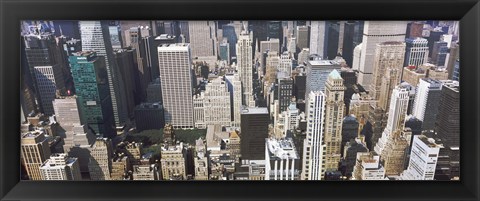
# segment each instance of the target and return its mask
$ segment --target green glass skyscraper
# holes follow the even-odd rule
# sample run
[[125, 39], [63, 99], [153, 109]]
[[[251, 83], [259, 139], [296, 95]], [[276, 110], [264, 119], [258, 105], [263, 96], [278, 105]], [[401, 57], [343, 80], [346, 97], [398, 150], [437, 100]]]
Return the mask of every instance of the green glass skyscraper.
[[105, 137], [110, 137], [114, 136], [114, 127], [113, 112], [111, 102], [111, 97], [109, 91], [108, 79], [104, 57], [98, 55], [94, 52], [78, 52], [69, 57], [69, 61], [71, 66], [71, 70], [78, 99], [78, 105], [80, 113], [81, 124], [87, 124], [97, 135]]

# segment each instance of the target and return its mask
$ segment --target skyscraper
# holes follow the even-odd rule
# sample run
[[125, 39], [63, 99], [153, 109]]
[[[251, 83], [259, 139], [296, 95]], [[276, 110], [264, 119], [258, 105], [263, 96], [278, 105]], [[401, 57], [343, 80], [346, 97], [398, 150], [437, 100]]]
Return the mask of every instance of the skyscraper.
[[340, 161], [341, 156], [342, 126], [342, 119], [343, 121], [345, 107], [344, 102], [344, 95], [345, 87], [343, 84], [343, 80], [337, 70], [333, 70], [329, 75], [326, 83], [325, 96], [325, 111], [324, 140], [323, 145], [324, 143], [326, 147], [325, 154], [325, 164], [324, 164], [326, 171], [334, 171], [338, 170], [338, 165]]
[[203, 57], [216, 56], [216, 50], [215, 46], [216, 40], [216, 35], [215, 37], [216, 29], [215, 22], [211, 21], [188, 21], [189, 37], [189, 41], [193, 58], [198, 57]]
[[438, 156], [439, 152], [442, 147], [436, 144], [434, 140], [423, 135], [417, 135], [413, 137], [413, 143], [411, 146], [412, 148], [410, 156], [410, 160], [408, 168], [403, 172], [401, 176], [402, 180], [433, 180], [436, 167], [439, 155]]
[[437, 119], [435, 123], [436, 141], [438, 144], [442, 144], [444, 148], [440, 150], [438, 163], [436, 172], [435, 173], [435, 179], [451, 179], [460, 176], [460, 89], [459, 82], [450, 80], [449, 80], [443, 82], [439, 105], [439, 110], [437, 115]]
[[335, 69], [340, 71], [341, 67], [339, 63], [333, 60], [309, 60], [311, 61], [307, 61], [306, 74], [307, 75], [306, 82], [306, 96], [312, 91], [324, 91], [325, 89], [326, 82], [330, 73], [331, 72]]
[[279, 111], [280, 113], [287, 110], [288, 106], [289, 106], [292, 99], [293, 91], [293, 81], [291, 77], [283, 75], [286, 73], [279, 73], [278, 79], [278, 86], [277, 88], [278, 92], [277, 92], [279, 104]]
[[309, 46], [309, 27], [307, 26], [297, 26], [296, 44], [297, 48], [297, 49], [301, 50], [304, 48], [308, 48]]
[[114, 123], [112, 108], [111, 94], [109, 90], [108, 75], [104, 58], [106, 57], [100, 56], [98, 58], [96, 52], [79, 52], [69, 57], [72, 74], [74, 81], [80, 114], [81, 124], [87, 124], [99, 136], [109, 137], [114, 135], [113, 127]]
[[242, 103], [242, 87], [240, 79], [237, 73], [232, 76], [229, 75], [224, 77], [226, 78], [229, 88], [230, 96], [232, 113], [231, 115], [233, 119], [231, 125], [234, 127], [240, 127], [240, 123], [241, 117], [240, 115]]
[[177, 128], [193, 128], [194, 124], [193, 119], [192, 76], [191, 65], [192, 67], [190, 48], [190, 44], [165, 44], [158, 47], [158, 53], [161, 85], [165, 118], [165, 122], [172, 124]]
[[52, 66], [35, 66], [34, 68], [37, 87], [37, 92], [40, 99], [41, 107], [43, 110], [44, 114], [49, 116], [55, 113], [54, 112], [52, 102], [55, 98], [57, 90], [59, 91], [65, 91], [65, 87], [64, 82], [63, 75], [59, 65]]
[[323, 56], [324, 50], [324, 39], [325, 35], [326, 23], [325, 21], [312, 21], [310, 27], [311, 27], [310, 36], [310, 47], [309, 45], [310, 50], [310, 54], [318, 54], [323, 58], [324, 58], [324, 54]]
[[307, 105], [307, 129], [306, 138], [304, 141], [302, 167], [302, 171], [301, 180], [322, 180], [324, 176], [325, 172], [324, 163], [325, 163], [324, 154], [325, 156], [324, 131], [325, 105], [325, 94], [320, 91], [313, 91], [308, 94]]
[[27, 133], [22, 136], [21, 141], [21, 151], [23, 162], [26, 168], [27, 174], [30, 180], [41, 180], [42, 178], [40, 168], [45, 161], [50, 157], [50, 150], [49, 146], [48, 141], [45, 137], [44, 133], [35, 132], [37, 133]]
[[265, 139], [268, 138], [268, 124], [270, 123], [269, 114], [267, 108], [262, 108], [244, 107], [241, 112], [241, 145], [241, 156], [242, 160], [265, 160]]
[[419, 38], [408, 38], [405, 40], [406, 44], [405, 59], [404, 66], [415, 66], [417, 67], [427, 62], [429, 53], [428, 43], [427, 39], [422, 38], [418, 37]]
[[373, 79], [370, 85], [369, 93], [374, 100], [379, 100], [380, 94], [380, 90], [382, 79], [385, 76], [387, 68], [393, 68], [401, 70], [403, 66], [405, 51], [405, 43], [393, 41], [388, 41], [390, 42], [385, 42], [377, 44], [376, 46], [373, 67], [373, 73], [372, 77]]
[[422, 125], [422, 130], [433, 130], [435, 126], [435, 122], [437, 118], [437, 114], [439, 109], [439, 102], [441, 93], [442, 85], [440, 81], [427, 78], [421, 78], [416, 91], [412, 114], [414, 116], [423, 122]]
[[116, 62], [113, 51], [109, 33], [108, 22], [104, 21], [79, 21], [82, 45], [82, 51], [95, 51], [98, 56], [104, 57], [105, 67], [107, 80], [106, 81], [110, 95], [110, 99], [113, 110], [113, 116], [115, 125], [120, 126], [124, 124], [127, 118], [127, 107], [123, 100], [126, 100], [124, 92], [125, 91], [124, 82]]
[[252, 34], [244, 31], [240, 35], [236, 45], [237, 59], [237, 70], [239, 73], [242, 84], [243, 98], [243, 105], [251, 107], [255, 107], [255, 102], [253, 98], [253, 69], [252, 52]]
[[388, 41], [404, 41], [405, 36], [406, 32], [407, 21], [366, 21], [364, 25], [364, 29], [361, 50], [361, 55], [359, 63], [359, 75], [358, 82], [363, 86], [369, 86], [372, 77], [375, 48], [376, 44]]
[[389, 111], [387, 124], [380, 138], [374, 148], [375, 152], [380, 155], [384, 165], [386, 175], [399, 175], [403, 171], [408, 143], [405, 135], [404, 134], [404, 126], [406, 117], [409, 98], [409, 90], [398, 85], [393, 91]]

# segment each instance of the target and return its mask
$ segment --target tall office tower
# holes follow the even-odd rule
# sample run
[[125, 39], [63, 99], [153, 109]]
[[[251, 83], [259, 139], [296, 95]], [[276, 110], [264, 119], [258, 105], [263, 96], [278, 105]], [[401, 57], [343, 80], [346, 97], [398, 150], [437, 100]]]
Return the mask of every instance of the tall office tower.
[[129, 29], [125, 31], [126, 38], [127, 42], [132, 49], [135, 49], [135, 53], [136, 59], [134, 60], [136, 67], [134, 71], [136, 88], [137, 94], [137, 98], [141, 103], [145, 98], [145, 93], [147, 86], [150, 81], [151, 75], [151, 69], [147, 66], [147, 62], [145, 48], [146, 44], [142, 40], [143, 35], [142, 34], [142, 27], [136, 26]]
[[300, 160], [300, 156], [298, 154], [294, 143], [292, 139], [293, 138], [275, 139], [269, 138], [265, 140], [265, 180], [300, 180], [300, 169], [298, 161]]
[[326, 83], [325, 96], [325, 106], [324, 139], [323, 143], [324, 143], [326, 147], [325, 154], [325, 162], [324, 164], [326, 171], [337, 171], [339, 164], [341, 156], [342, 128], [342, 119], [343, 121], [345, 107], [344, 102], [344, 95], [345, 87], [343, 84], [343, 80], [337, 70], [333, 70], [329, 75]]
[[151, 103], [142, 103], [136, 106], [134, 112], [134, 117], [135, 121], [136, 129], [140, 132], [144, 130], [161, 129], [163, 128], [165, 124], [164, 115], [164, 111], [163, 107], [160, 102], [155, 102]]
[[386, 175], [399, 175], [403, 171], [404, 167], [404, 160], [406, 156], [406, 152], [408, 146], [408, 142], [405, 135], [404, 130], [404, 126], [408, 104], [409, 96], [409, 91], [405, 88], [400, 86], [393, 89], [389, 112], [388, 113], [388, 119], [387, 124], [381, 137], [378, 141], [374, 148], [375, 152], [380, 155], [384, 162], [385, 172]]
[[[21, 111], [22, 122], [26, 122], [28, 117], [31, 113], [36, 114], [37, 109], [37, 105], [35, 99], [35, 95], [32, 89], [33, 88], [30, 88], [26, 82], [25, 78], [21, 85], [21, 93], [20, 97]], [[28, 76], [30, 76], [29, 73]]]
[[194, 175], [195, 180], [208, 180], [209, 176], [208, 171], [209, 173], [209, 163], [207, 155], [207, 151], [206, 146], [202, 139], [201, 138], [197, 140], [196, 139], [195, 148], [194, 160], [195, 172], [195, 177]]
[[439, 109], [435, 126], [436, 138], [438, 138], [437, 143], [442, 144], [444, 148], [440, 150], [437, 168], [434, 179], [441, 180], [456, 178], [460, 177], [460, 146], [459, 144], [460, 138], [460, 87], [458, 81], [446, 80], [448, 81], [443, 81], [442, 91], [440, 96]]
[[189, 34], [189, 41], [191, 48], [192, 56], [193, 58], [198, 57], [205, 57], [216, 56], [216, 38], [215, 34], [216, 32], [215, 23], [212, 21], [188, 21]]
[[[267, 27], [266, 38], [272, 38], [283, 39], [283, 32], [282, 25], [282, 21], [267, 21]], [[278, 41], [280, 42], [279, 46], [282, 47], [283, 45], [283, 40]]]
[[382, 79], [385, 75], [387, 68], [392, 68], [401, 70], [405, 66], [403, 66], [405, 51], [405, 43], [401, 42], [384, 42], [376, 45], [374, 60], [373, 67], [373, 72], [372, 77], [373, 79], [370, 85], [369, 93], [374, 100], [379, 100], [381, 83]]
[[278, 71], [283, 72], [285, 72], [287, 76], [291, 77], [292, 65], [292, 60], [293, 60], [291, 56], [288, 52], [285, 52], [280, 55], [280, 62], [278, 67]]
[[127, 116], [127, 108], [124, 100], [126, 100], [124, 92], [125, 91], [124, 82], [116, 62], [110, 39], [108, 28], [108, 22], [104, 21], [79, 21], [82, 45], [82, 51], [95, 51], [98, 56], [103, 56], [104, 58], [107, 79], [105, 83], [110, 93], [111, 106], [113, 109], [113, 116], [115, 125], [120, 126], [125, 123]]
[[380, 161], [380, 156], [378, 155], [374, 152], [360, 152], [362, 153], [357, 153], [356, 162], [355, 166], [354, 167], [352, 177], [353, 175], [352, 180], [383, 180], [385, 177], [385, 170]]
[[242, 32], [239, 37], [236, 47], [237, 57], [237, 70], [239, 74], [242, 85], [243, 97], [243, 105], [251, 107], [255, 107], [255, 102], [253, 98], [253, 75], [252, 44], [252, 33]]
[[325, 89], [326, 82], [330, 73], [334, 70], [340, 70], [341, 68], [340, 64], [337, 62], [333, 60], [309, 60], [311, 61], [307, 61], [306, 73], [307, 77], [306, 82], [306, 97], [312, 91], [324, 91]]
[[193, 117], [192, 78], [192, 73], [191, 69], [192, 63], [190, 49], [190, 44], [165, 44], [158, 47], [158, 52], [161, 86], [164, 110], [165, 112], [165, 122], [173, 124], [174, 127], [179, 128], [191, 128], [194, 126]]
[[59, 154], [57, 153], [51, 155], [50, 158], [45, 161], [40, 168], [41, 175], [43, 180], [82, 180], [79, 163], [77, 158], [66, 157], [68, 155], [63, 153]]
[[109, 23], [108, 30], [109, 28], [110, 39], [112, 46], [113, 49], [118, 49], [122, 48], [122, 40], [120, 24], [118, 21], [110, 21]]
[[92, 146], [90, 150], [90, 154], [91, 156], [89, 161], [88, 166], [89, 171], [91, 180], [110, 180], [111, 173], [112, 167], [112, 158], [113, 154], [112, 141], [106, 138], [97, 138], [95, 142]]
[[40, 168], [45, 161], [49, 158], [51, 153], [48, 141], [45, 137], [44, 133], [27, 133], [22, 136], [21, 141], [21, 152], [23, 163], [25, 166], [29, 180], [42, 180]]
[[385, 144], [403, 131], [406, 115], [408, 104], [409, 96], [409, 92], [407, 89], [400, 86], [397, 86], [393, 91], [391, 97], [390, 105], [388, 115], [388, 119], [387, 124], [383, 132], [381, 137], [377, 143], [374, 149], [376, 153], [382, 156], [384, 155], [383, 153], [385, 146]]
[[241, 117], [240, 114], [242, 103], [242, 88], [240, 79], [237, 73], [233, 75], [229, 75], [225, 76], [226, 80], [227, 81], [230, 94], [231, 106], [232, 112], [231, 117], [232, 115], [232, 121], [231, 126], [236, 127], [240, 128], [240, 121]]
[[104, 56], [97, 57], [96, 52], [78, 52], [69, 57], [70, 64], [75, 86], [78, 106], [80, 113], [81, 124], [86, 124], [99, 136], [109, 137], [114, 135], [114, 131], [112, 127], [114, 124], [114, 120], [112, 108], [111, 94], [109, 90], [109, 86]]
[[304, 139], [303, 154], [302, 167], [302, 171], [301, 180], [323, 180], [325, 171], [324, 164], [324, 156], [325, 144], [323, 143], [324, 137], [325, 102], [326, 102], [324, 93], [320, 91], [313, 91], [308, 94], [307, 105], [307, 126], [306, 139]]
[[460, 68], [459, 59], [456, 59], [454, 63], [453, 71], [453, 75], [452, 75], [451, 79], [456, 81], [460, 81]]
[[288, 43], [286, 48], [288, 53], [294, 55], [292, 54], [296, 54], [298, 52], [297, 50], [296, 39], [297, 41], [296, 37], [291, 36], [291, 37], [288, 38]]
[[225, 61], [228, 64], [232, 63], [230, 62], [232, 57], [231, 58], [230, 53], [229, 44], [226, 39], [224, 39], [219, 45], [219, 57], [221, 61]]
[[311, 29], [310, 34], [310, 41], [309, 46], [311, 55], [312, 54], [317, 54], [324, 58], [324, 45], [326, 26], [326, 21], [311, 21], [311, 26], [310, 24]]
[[435, 42], [440, 41], [441, 37], [446, 33], [443, 30], [435, 29], [431, 31], [430, 30], [430, 34], [428, 38], [427, 37], [428, 43], [428, 45], [429, 53], [428, 55], [430, 58], [433, 51], [433, 46]]
[[222, 26], [222, 36], [224, 40], [227, 39], [228, 46], [230, 51], [228, 57], [231, 58], [236, 56], [236, 51], [235, 46], [237, 42], [237, 36], [241, 33], [239, 32], [238, 34], [234, 24], [227, 24]]
[[199, 93], [201, 94], [195, 94], [193, 97], [193, 114], [194, 126], [195, 128], [204, 129], [206, 128], [205, 121], [205, 105], [204, 107], [205, 102], [204, 92]]
[[340, 21], [338, 22], [339, 26], [338, 33], [339, 34], [338, 39], [338, 46], [337, 53], [341, 54], [343, 49], [344, 36], [345, 26], [345, 25], [347, 21]]
[[[25, 76], [26, 83], [25, 87], [32, 91], [37, 100], [40, 111], [50, 116], [53, 109], [51, 107], [52, 91], [53, 89], [53, 99], [55, 96], [54, 85], [59, 90], [65, 90], [64, 85], [63, 72], [66, 67], [66, 61], [61, 61], [61, 56], [63, 49], [57, 45], [54, 35], [49, 33], [43, 33], [41, 31], [24, 36], [24, 52], [26, 60]], [[39, 70], [36, 70], [35, 67], [39, 67]], [[37, 108], [32, 108], [36, 111], [37, 111]], [[38, 84], [42, 84], [42, 86], [38, 86]], [[37, 77], [38, 74], [41, 77]], [[50, 70], [47, 69], [49, 66]]]
[[348, 66], [351, 67], [353, 66], [353, 56], [354, 48], [362, 42], [363, 26], [363, 21], [347, 21], [344, 25], [343, 41], [342, 48], [342, 56], [345, 60]]
[[266, 41], [260, 41], [260, 53], [270, 52], [274, 51], [277, 52], [281, 52], [280, 45], [280, 40], [277, 38], [270, 38]]
[[263, 107], [257, 108], [250, 107], [246, 107], [241, 109], [241, 155], [242, 160], [265, 160], [265, 154], [264, 152], [265, 148], [265, 139], [268, 138], [268, 126], [270, 122], [269, 114], [267, 108]]
[[297, 26], [296, 44], [297, 48], [300, 50], [304, 48], [309, 48], [309, 30], [308, 26]]
[[431, 56], [431, 62], [436, 65], [439, 66], [444, 66], [446, 65], [446, 61], [449, 49], [448, 48], [448, 43], [443, 41], [438, 41], [434, 43], [434, 44]]
[[433, 79], [427, 78], [422, 78], [416, 90], [415, 99], [413, 107], [412, 115], [422, 121], [422, 130], [433, 130], [435, 126], [435, 122], [437, 118], [437, 114], [439, 109], [439, 103], [442, 87], [442, 82]]
[[279, 103], [279, 111], [280, 113], [284, 111], [286, 111], [289, 106], [292, 99], [293, 93], [293, 79], [288, 76], [284, 75], [284, 73], [279, 73], [278, 79], [278, 86], [277, 88], [278, 92], [277, 92]]
[[408, 168], [404, 171], [401, 175], [402, 180], [433, 180], [436, 167], [439, 155], [438, 156], [439, 152], [442, 147], [436, 144], [434, 140], [423, 135], [417, 135], [413, 137], [413, 143], [411, 146], [412, 148], [410, 156], [410, 160]]
[[54, 110], [53, 107], [52, 102], [55, 98], [56, 92], [58, 91], [64, 91], [65, 87], [63, 79], [63, 75], [59, 65], [55, 65], [53, 66], [36, 66], [34, 67], [37, 89], [38, 96], [40, 99], [41, 107], [44, 114], [49, 116], [54, 114]]
[[339, 44], [339, 40], [340, 22], [338, 21], [326, 21], [325, 37], [324, 40], [325, 40], [324, 45], [324, 59], [333, 59], [337, 56]]
[[186, 174], [187, 176], [186, 169], [186, 165], [187, 155], [183, 143], [176, 145], [166, 145], [162, 148], [161, 153], [161, 161], [160, 159], [162, 175], [163, 180], [186, 180]]
[[215, 79], [208, 82], [206, 86], [206, 89], [204, 93], [204, 109], [205, 107], [204, 114], [205, 114], [204, 119], [206, 125], [213, 125], [218, 124], [224, 126], [231, 126], [231, 113], [230, 94], [226, 82], [220, 77]]
[[124, 49], [119, 49], [115, 50], [115, 58], [117, 62], [119, 69], [121, 75], [124, 81], [125, 92], [125, 98], [124, 102], [126, 106], [127, 110], [127, 118], [130, 119], [133, 117], [133, 113], [135, 105], [140, 102], [140, 95], [136, 88], [135, 77], [136, 66], [135, 63], [135, 51], [129, 48]]
[[305, 100], [306, 80], [306, 75], [302, 73], [299, 74], [293, 77], [294, 83], [294, 88], [293, 93], [297, 101], [301, 100]]
[[[405, 37], [407, 21], [365, 21], [364, 28], [361, 50], [361, 55], [358, 67], [359, 72], [359, 76], [358, 81], [362, 86], [368, 86], [370, 83], [372, 77], [375, 52], [375, 48], [376, 44], [388, 41], [404, 41]], [[355, 61], [354, 64], [355, 67]]]
[[428, 43], [427, 39], [422, 38], [418, 37], [419, 38], [409, 38], [405, 39], [406, 45], [405, 57], [404, 66], [415, 66], [417, 67], [427, 62], [428, 60], [429, 52]]

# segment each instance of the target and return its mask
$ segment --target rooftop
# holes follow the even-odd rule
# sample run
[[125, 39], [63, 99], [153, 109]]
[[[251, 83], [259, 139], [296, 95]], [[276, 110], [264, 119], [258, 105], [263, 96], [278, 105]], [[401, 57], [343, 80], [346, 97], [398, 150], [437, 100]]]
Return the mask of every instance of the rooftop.
[[291, 138], [281, 139], [277, 139], [267, 138], [266, 141], [266, 145], [268, 148], [270, 157], [272, 158], [285, 159], [298, 159], [299, 157], [292, 139]]
[[306, 61], [312, 66], [330, 66], [335, 65], [335, 66], [339, 65], [339, 63], [333, 60], [308, 60], [310, 61]]
[[249, 108], [244, 108], [241, 110], [241, 114], [268, 114], [268, 111], [266, 107], [247, 107]]

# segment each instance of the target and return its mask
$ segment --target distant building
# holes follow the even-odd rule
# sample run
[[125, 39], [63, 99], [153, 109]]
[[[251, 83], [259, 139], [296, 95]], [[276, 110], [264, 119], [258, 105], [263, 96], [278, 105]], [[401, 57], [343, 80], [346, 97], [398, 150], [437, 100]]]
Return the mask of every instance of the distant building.
[[411, 66], [407, 67], [404, 67], [402, 79], [402, 81], [406, 82], [410, 84], [415, 87], [418, 85], [420, 79], [426, 77], [426, 72], [424, 69], [418, 68]]
[[366, 144], [363, 140], [363, 139], [357, 137], [357, 138], [351, 140], [345, 144], [344, 153], [343, 153], [345, 164], [346, 165], [344, 175], [348, 177], [352, 177], [355, 164], [356, 164], [357, 153], [361, 153], [370, 151], [369, 150]]
[[59, 65], [54, 65], [52, 66], [34, 66], [34, 70], [36, 81], [37, 89], [37, 93], [39, 97], [40, 105], [44, 114], [49, 116], [54, 114], [54, 110], [53, 107], [52, 102], [55, 98], [55, 95], [57, 91], [61, 92], [65, 92], [65, 87], [64, 76], [62, 70]]
[[323, 52], [324, 54], [324, 45], [326, 26], [326, 21], [311, 21], [311, 23], [310, 27], [311, 27], [309, 39], [309, 43], [310, 53], [313, 54], [319, 54], [322, 58], [324, 57]]
[[429, 52], [428, 43], [427, 39], [426, 39], [418, 37], [416, 38], [409, 38], [405, 39], [406, 44], [405, 59], [404, 66], [413, 66], [417, 67], [427, 62], [429, 56]]
[[160, 78], [157, 78], [149, 84], [147, 88], [147, 97], [146, 101], [150, 103], [160, 102], [161, 104], [162, 100], [162, 94], [161, 87]]
[[265, 180], [300, 180], [300, 157], [297, 152], [296, 148], [291, 138], [283, 139], [273, 139], [267, 138], [265, 143]]
[[279, 73], [278, 79], [278, 86], [277, 88], [278, 92], [277, 92], [279, 103], [279, 113], [286, 111], [289, 106], [292, 99], [293, 93], [293, 79], [289, 77], [291, 76], [287, 76], [283, 75], [286, 73]]
[[206, 86], [206, 89], [204, 93], [204, 119], [205, 125], [210, 125], [219, 124], [225, 126], [230, 126], [231, 122], [231, 113], [230, 94], [228, 90], [227, 84], [224, 79], [219, 77], [208, 82]]
[[296, 44], [298, 49], [308, 48], [310, 44], [309, 31], [309, 27], [307, 26], [297, 26], [296, 34], [297, 32], [296, 39], [297, 39]]
[[253, 98], [253, 70], [252, 72], [253, 66], [253, 61], [252, 57], [253, 53], [252, 45], [253, 39], [253, 33], [242, 32], [240, 35], [236, 45], [237, 61], [237, 71], [239, 75], [242, 85], [243, 96], [242, 101], [244, 105], [251, 107], [255, 107], [255, 102]]
[[81, 180], [80, 167], [77, 158], [71, 158], [66, 155], [68, 154], [54, 154], [50, 156], [50, 158], [45, 161], [40, 168], [42, 180]]
[[165, 123], [163, 106], [158, 102], [154, 103], [143, 103], [137, 106], [135, 109], [134, 118], [135, 116], [136, 127], [138, 131], [148, 130], [155, 129], [160, 129], [164, 127]]

